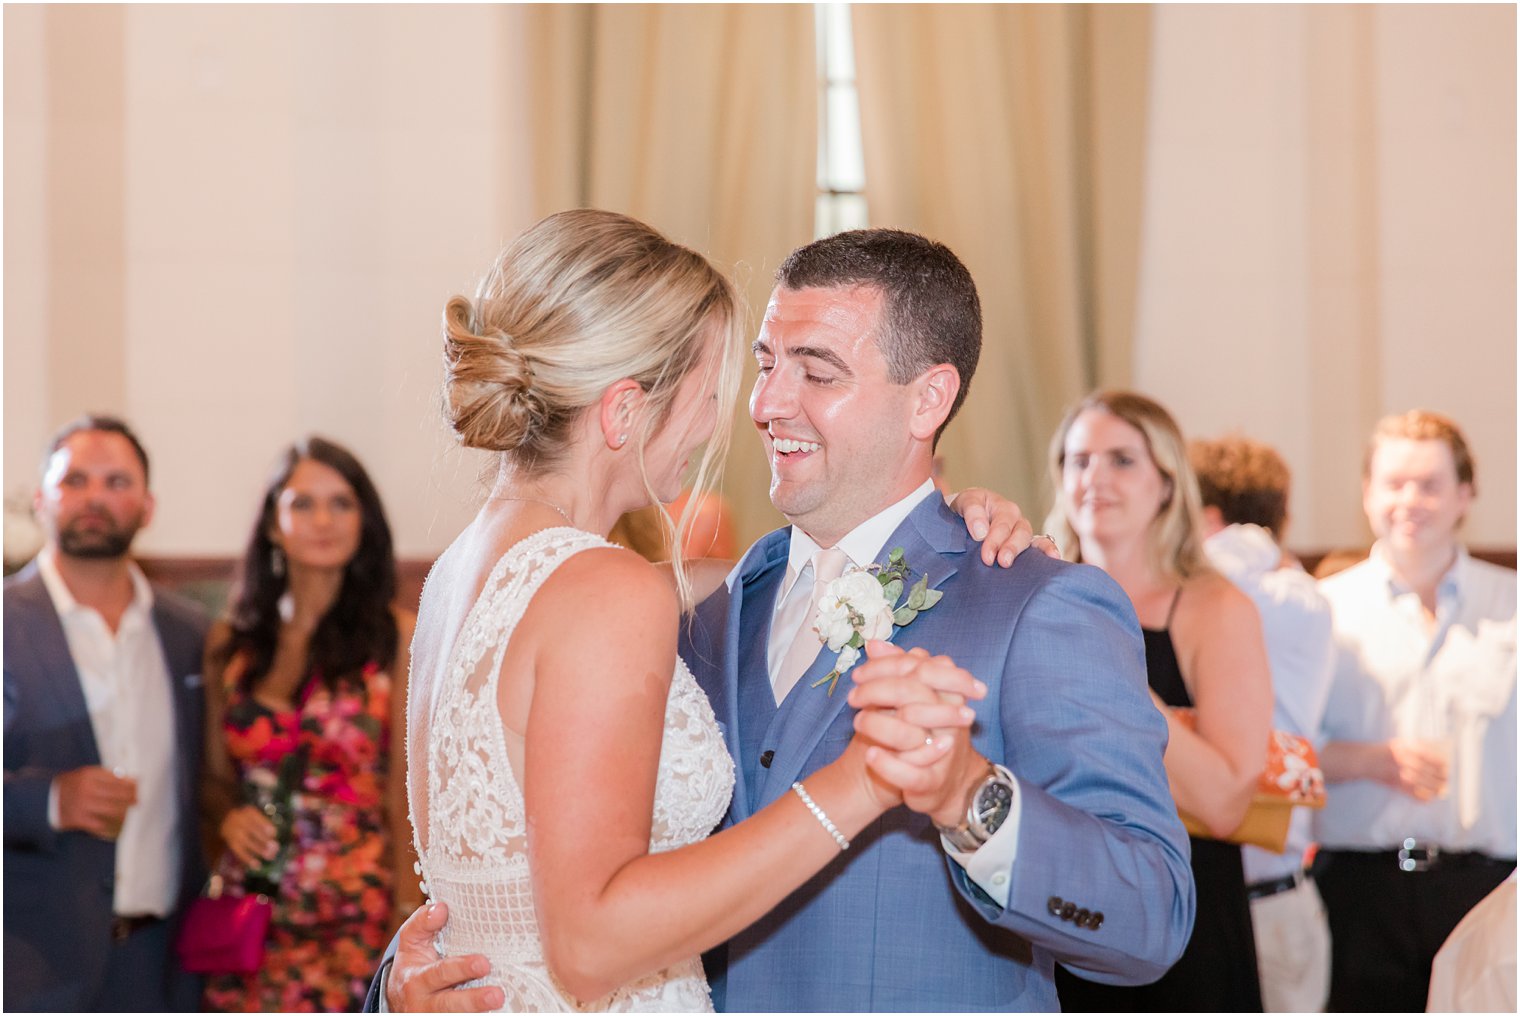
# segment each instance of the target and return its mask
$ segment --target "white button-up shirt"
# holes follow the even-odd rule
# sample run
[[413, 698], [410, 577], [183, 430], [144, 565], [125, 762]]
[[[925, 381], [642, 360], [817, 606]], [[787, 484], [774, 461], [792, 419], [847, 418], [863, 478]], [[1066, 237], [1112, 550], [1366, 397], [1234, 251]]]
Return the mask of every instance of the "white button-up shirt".
[[1445, 795], [1423, 803], [1382, 783], [1363, 779], [1332, 785], [1316, 826], [1318, 837], [1326, 847], [1369, 850], [1396, 849], [1407, 836], [1455, 851], [1478, 851], [1505, 859], [1516, 855], [1516, 572], [1473, 559], [1463, 549], [1438, 586], [1435, 630], [1427, 628], [1418, 594], [1398, 581], [1378, 545], [1366, 562], [1324, 580], [1320, 587], [1332, 607], [1339, 656], [1323, 728], [1327, 741], [1380, 742], [1398, 737], [1444, 741], [1451, 751], [1448, 787]]
[[[1273, 727], [1317, 741], [1329, 694], [1335, 656], [1330, 607], [1313, 579], [1300, 569], [1279, 567], [1283, 553], [1269, 531], [1256, 525], [1238, 524], [1225, 527], [1205, 541], [1205, 551], [1212, 565], [1251, 597], [1261, 615], [1274, 695]], [[1281, 855], [1255, 847], [1244, 847], [1242, 857], [1247, 883], [1276, 879], [1299, 869], [1312, 836], [1311, 809], [1294, 808], [1285, 852]]]
[[[152, 615], [153, 597], [151, 586], [136, 565], [129, 565], [134, 595], [114, 634], [98, 611], [77, 602], [58, 571], [51, 547], [39, 554], [38, 570], [59, 618], [80, 682], [102, 766], [137, 780], [137, 803], [129, 809], [117, 840], [113, 910], [120, 915], [170, 914], [177, 898], [180, 874], [179, 808], [175, 788], [178, 759], [170, 675]], [[58, 823], [56, 782], [50, 797], [49, 818], [56, 829]]]

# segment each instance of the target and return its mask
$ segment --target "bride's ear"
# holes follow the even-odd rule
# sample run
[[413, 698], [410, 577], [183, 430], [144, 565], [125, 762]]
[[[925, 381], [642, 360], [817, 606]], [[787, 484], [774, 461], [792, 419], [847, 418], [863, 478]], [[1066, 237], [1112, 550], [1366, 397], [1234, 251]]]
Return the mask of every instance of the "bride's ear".
[[637, 413], [642, 405], [644, 394], [642, 387], [634, 380], [625, 378], [608, 387], [601, 398], [600, 407], [600, 424], [604, 441], [609, 449], [618, 450], [625, 446], [634, 427]]

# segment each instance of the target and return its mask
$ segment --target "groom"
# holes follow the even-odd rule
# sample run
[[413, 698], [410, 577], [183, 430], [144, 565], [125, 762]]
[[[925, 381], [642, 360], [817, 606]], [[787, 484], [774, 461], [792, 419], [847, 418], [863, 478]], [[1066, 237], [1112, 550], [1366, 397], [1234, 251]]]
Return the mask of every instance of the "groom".
[[[1140, 632], [1128, 598], [1103, 572], [1026, 552], [1007, 570], [983, 563], [961, 520], [944, 508], [930, 481], [934, 443], [965, 397], [981, 348], [980, 306], [970, 274], [947, 248], [910, 233], [878, 229], [839, 234], [799, 249], [783, 263], [754, 350], [760, 371], [749, 403], [772, 469], [771, 499], [793, 524], [760, 540], [684, 629], [681, 654], [707, 692], [736, 762], [736, 784], [727, 822], [740, 821], [788, 791], [793, 781], [836, 758], [851, 738], [854, 700], [870, 697], [869, 681], [851, 693], [848, 675], [832, 695], [823, 683], [838, 659], [813, 636], [814, 573], [884, 561], [898, 547], [915, 583], [923, 575], [942, 598], [893, 635], [896, 645], [949, 656], [989, 686], [970, 739], [958, 739], [946, 791], [886, 814], [777, 909], [706, 957], [715, 1003], [720, 1010], [1055, 1010], [1054, 961], [1099, 981], [1142, 984], [1160, 976], [1180, 954], [1192, 926], [1194, 903], [1186, 840], [1162, 769], [1166, 725], [1148, 697]], [[390, 989], [411, 978], [419, 991], [444, 987], [440, 974], [398, 961]], [[891, 657], [863, 668], [864, 673], [934, 664], [918, 657]]]

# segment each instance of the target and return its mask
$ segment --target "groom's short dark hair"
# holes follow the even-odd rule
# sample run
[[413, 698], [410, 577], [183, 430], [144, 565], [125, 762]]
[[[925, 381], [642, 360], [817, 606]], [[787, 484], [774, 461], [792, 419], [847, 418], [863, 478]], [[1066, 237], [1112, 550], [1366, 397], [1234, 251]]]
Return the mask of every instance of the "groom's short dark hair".
[[885, 295], [885, 325], [880, 344], [892, 382], [903, 385], [931, 366], [950, 362], [960, 374], [960, 388], [945, 424], [954, 418], [966, 396], [980, 356], [982, 325], [980, 302], [970, 272], [946, 245], [903, 230], [878, 228], [841, 232], [798, 248], [777, 268], [776, 283], [788, 289], [835, 288], [862, 285], [878, 289]]

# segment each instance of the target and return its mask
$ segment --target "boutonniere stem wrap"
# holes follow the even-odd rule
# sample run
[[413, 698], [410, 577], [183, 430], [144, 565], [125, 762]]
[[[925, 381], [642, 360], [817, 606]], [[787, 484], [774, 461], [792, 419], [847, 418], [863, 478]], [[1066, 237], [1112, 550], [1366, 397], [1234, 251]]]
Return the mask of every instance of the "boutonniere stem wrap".
[[874, 564], [864, 569], [852, 568], [828, 584], [821, 597], [813, 626], [821, 642], [838, 655], [835, 665], [829, 673], [810, 686], [815, 688], [826, 684], [831, 697], [841, 675], [856, 663], [867, 640], [889, 638], [894, 630], [912, 622], [920, 612], [930, 609], [942, 598], [943, 593], [928, 588], [927, 574], [907, 588], [909, 569], [901, 547], [891, 550], [886, 565]]

